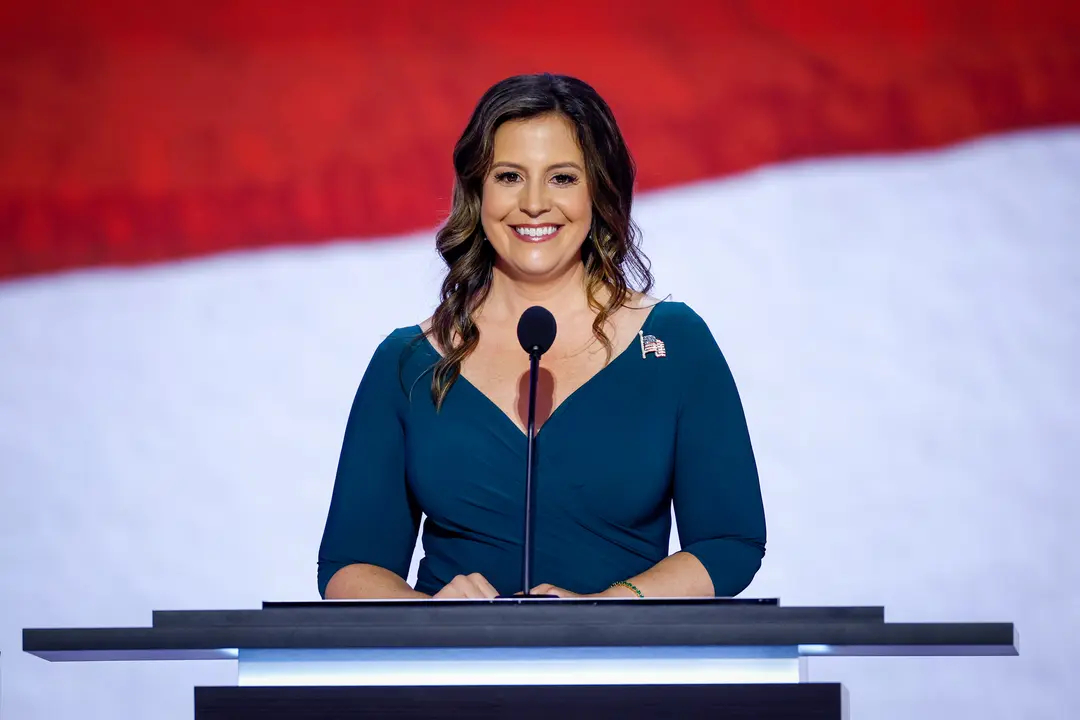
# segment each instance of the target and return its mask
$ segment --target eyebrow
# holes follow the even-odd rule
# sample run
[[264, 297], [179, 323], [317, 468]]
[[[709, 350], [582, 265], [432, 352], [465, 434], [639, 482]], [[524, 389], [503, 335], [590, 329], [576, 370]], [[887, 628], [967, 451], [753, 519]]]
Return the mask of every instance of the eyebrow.
[[[584, 169], [576, 163], [572, 162], [563, 162], [548, 166], [545, 171], [549, 171], [562, 168], [573, 168], [584, 173]], [[524, 171], [528, 170], [522, 165], [511, 162], [495, 162], [492, 167], [508, 167]]]

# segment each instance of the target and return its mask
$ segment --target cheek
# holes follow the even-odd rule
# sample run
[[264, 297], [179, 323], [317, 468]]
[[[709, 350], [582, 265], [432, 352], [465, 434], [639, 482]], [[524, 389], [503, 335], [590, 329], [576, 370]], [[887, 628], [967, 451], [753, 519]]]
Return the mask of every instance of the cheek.
[[505, 188], [493, 184], [485, 186], [481, 199], [481, 212], [484, 217], [493, 220], [500, 220], [508, 215], [517, 206], [515, 193]]
[[559, 206], [562, 213], [569, 221], [577, 223], [590, 223], [592, 218], [592, 206], [591, 197], [588, 191], [583, 187], [578, 191], [568, 192], [560, 199]]

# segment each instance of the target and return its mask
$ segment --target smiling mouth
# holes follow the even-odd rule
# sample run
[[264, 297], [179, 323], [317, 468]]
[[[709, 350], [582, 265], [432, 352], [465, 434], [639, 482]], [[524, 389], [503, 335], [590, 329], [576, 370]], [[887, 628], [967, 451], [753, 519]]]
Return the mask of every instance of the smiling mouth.
[[544, 242], [555, 237], [561, 229], [562, 225], [518, 225], [514, 226], [510, 226], [515, 235], [521, 240], [526, 242], [537, 243]]

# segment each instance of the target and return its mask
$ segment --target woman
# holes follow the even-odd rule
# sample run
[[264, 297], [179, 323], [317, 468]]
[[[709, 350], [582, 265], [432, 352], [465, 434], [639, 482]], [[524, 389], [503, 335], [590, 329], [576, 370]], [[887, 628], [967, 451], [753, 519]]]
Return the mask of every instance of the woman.
[[[319, 558], [319, 589], [325, 598], [488, 598], [521, 590], [528, 359], [515, 336], [518, 318], [529, 305], [544, 305], [557, 319], [558, 337], [542, 359], [536, 425], [534, 576], [541, 584], [532, 591], [561, 597], [734, 596], [750, 583], [764, 554], [765, 526], [756, 467], [740, 401], [728, 366], [704, 322], [684, 304], [650, 299], [651, 275], [637, 245], [631, 214], [634, 165], [609, 107], [590, 86], [573, 78], [545, 74], [512, 77], [490, 88], [480, 101], [453, 153], [456, 175], [451, 216], [437, 235], [437, 248], [449, 267], [436, 312], [421, 325], [396, 330], [380, 344], [360, 384], [349, 418]], [[422, 512], [427, 515], [416, 589], [405, 583]], [[668, 556], [673, 502], [683, 551]]]

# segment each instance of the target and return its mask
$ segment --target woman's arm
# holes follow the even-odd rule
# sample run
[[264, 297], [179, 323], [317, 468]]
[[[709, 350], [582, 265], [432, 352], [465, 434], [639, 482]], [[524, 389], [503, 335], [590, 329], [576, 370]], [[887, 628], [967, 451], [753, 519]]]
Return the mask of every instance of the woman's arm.
[[353, 564], [339, 570], [331, 579], [326, 588], [325, 599], [352, 599], [356, 598], [401, 599], [484, 599], [497, 597], [498, 591], [479, 573], [456, 576], [433, 596], [415, 591], [398, 575], [377, 566], [365, 564]]
[[396, 573], [374, 565], [358, 563], [341, 568], [333, 575], [325, 589], [325, 599], [349, 599], [372, 598], [401, 599], [428, 598], [426, 594], [413, 590], [411, 586]]
[[[714, 597], [714, 590], [711, 578], [704, 565], [692, 554], [685, 552], [677, 552], [661, 561], [648, 570], [628, 580], [646, 597]], [[631, 589], [623, 585], [617, 585], [598, 594], [603, 597], [638, 597]]]
[[380, 344], [366, 369], [354, 399], [345, 431], [334, 487], [318, 557], [318, 588], [323, 597], [346, 598], [402, 597], [418, 532], [421, 510], [407, 489], [405, 467], [404, 395], [399, 374], [399, 360], [408, 340], [393, 333]]
[[[426, 594], [413, 590], [406, 581], [419, 527], [421, 509], [407, 488], [405, 466], [405, 396], [402, 390], [399, 360], [409, 341], [395, 332], [379, 346], [362, 378], [348, 419], [333, 492], [318, 558], [318, 588], [325, 599], [399, 599], [428, 598]], [[499, 593], [480, 573], [456, 576], [432, 597], [439, 599], [492, 598]]]
[[709, 576], [711, 595], [724, 597], [735, 596], [749, 585], [759, 568], [765, 551], [766, 525], [756, 463], [739, 394], [727, 363], [707, 326], [699, 316], [692, 312], [687, 319], [685, 359], [689, 361], [682, 376], [687, 379], [682, 393], [676, 436], [673, 503], [683, 555], [693, 556]]

